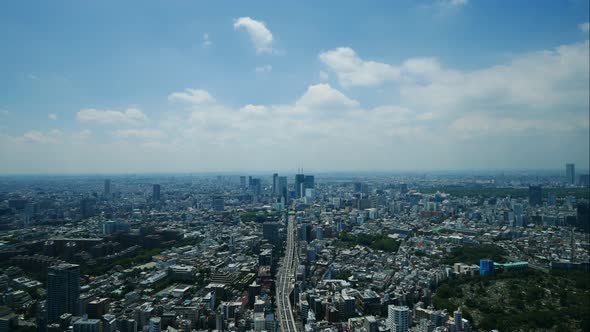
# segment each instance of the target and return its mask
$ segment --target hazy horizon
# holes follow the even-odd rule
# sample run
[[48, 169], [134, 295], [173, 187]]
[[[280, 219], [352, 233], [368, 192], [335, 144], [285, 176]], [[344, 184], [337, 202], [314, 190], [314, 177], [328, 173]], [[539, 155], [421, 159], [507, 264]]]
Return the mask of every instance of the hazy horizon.
[[332, 1], [318, 3], [228, 2], [176, 2], [146, 1], [82, 3], [65, 1], [41, 3], [25, 1], [4, 3], [0, 12], [0, 37], [4, 42], [0, 68], [0, 175], [53, 174], [233, 173], [273, 171], [293, 173], [299, 166], [312, 172], [403, 172], [535, 170], [564, 170], [566, 163], [574, 163], [579, 172], [589, 170], [590, 134], [589, 1], [501, 3], [460, 0], [427, 0], [419, 1], [345, 3]]
[[[404, 170], [323, 170], [305, 169], [300, 173], [315, 175], [424, 175], [473, 175], [477, 176], [482, 175], [517, 175], [531, 173], [527, 175], [542, 175], [565, 176], [565, 166], [564, 169], [465, 169], [426, 169]], [[245, 176], [249, 175], [258, 176], [271, 176], [276, 173], [282, 176], [286, 175], [293, 176], [299, 172], [295, 170], [245, 170], [192, 171], [142, 172], [117, 172], [107, 173], [103, 172], [57, 173], [1, 173], [0, 177], [72, 177], [111, 177], [142, 176], [212, 176]], [[576, 175], [590, 173], [590, 169], [576, 169]]]

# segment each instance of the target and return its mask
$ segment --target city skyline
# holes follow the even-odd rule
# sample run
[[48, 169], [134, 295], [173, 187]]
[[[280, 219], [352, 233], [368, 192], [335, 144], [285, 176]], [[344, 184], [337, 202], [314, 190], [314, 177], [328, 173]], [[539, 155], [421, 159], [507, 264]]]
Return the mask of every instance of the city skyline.
[[297, 164], [313, 172], [487, 170], [563, 170], [565, 163], [573, 163], [580, 173], [589, 168], [589, 5], [587, 1], [506, 4], [471, 1], [433, 1], [359, 4], [327, 2], [317, 6], [286, 4], [278, 9], [266, 2], [234, 5], [160, 2], [83, 4], [60, 2], [31, 5], [27, 2], [4, 4], [0, 17], [0, 37], [8, 43], [0, 59], [0, 146], [0, 174], [86, 174], [256, 172], [271, 170], [292, 173]]

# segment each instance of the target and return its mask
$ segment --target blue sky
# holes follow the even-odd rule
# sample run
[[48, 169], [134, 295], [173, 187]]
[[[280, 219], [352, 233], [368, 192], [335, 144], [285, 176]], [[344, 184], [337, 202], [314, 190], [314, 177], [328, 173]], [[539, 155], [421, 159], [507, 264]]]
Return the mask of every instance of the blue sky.
[[313, 170], [415, 170], [454, 169], [561, 168], [565, 162], [574, 162], [581, 168], [588, 168], [588, 77], [588, 1], [497, 1], [435, 0], [431, 1], [289, 2], [169, 1], [37, 1], [4, 2], [0, 6], [0, 147], [0, 173], [138, 172], [292, 170], [300, 166]]

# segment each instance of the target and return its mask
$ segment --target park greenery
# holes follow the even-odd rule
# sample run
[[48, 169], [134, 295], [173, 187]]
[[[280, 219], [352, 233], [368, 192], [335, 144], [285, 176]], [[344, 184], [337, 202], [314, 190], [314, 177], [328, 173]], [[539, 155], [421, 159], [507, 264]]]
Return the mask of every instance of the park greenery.
[[374, 250], [382, 250], [388, 252], [397, 252], [400, 245], [400, 242], [387, 236], [386, 234], [373, 235], [363, 234], [351, 234], [346, 232], [342, 232], [338, 238], [336, 245], [343, 247], [353, 247], [357, 245], [361, 245], [369, 247]]
[[[485, 198], [504, 197], [509, 196], [513, 198], [527, 198], [529, 194], [528, 188], [508, 188], [486, 187], [447, 186], [440, 187], [430, 187], [420, 188], [420, 192], [427, 194], [432, 194], [437, 192], [446, 193], [456, 197], [474, 197]], [[572, 196], [578, 198], [590, 199], [590, 189], [586, 188], [544, 188], [543, 191], [547, 193], [551, 192], [555, 194], [556, 198], [564, 198], [568, 196]]]
[[240, 214], [240, 220], [245, 223], [250, 222], [254, 222], [261, 223], [268, 220], [269, 217], [272, 221], [272, 219], [276, 219], [280, 217], [279, 213], [274, 212], [262, 211], [249, 210]]
[[491, 259], [495, 262], [503, 263], [505, 260], [503, 257], [505, 254], [504, 250], [496, 246], [492, 245], [471, 246], [467, 245], [459, 247], [453, 249], [442, 262], [443, 264], [450, 265], [457, 263], [474, 264], [479, 265], [480, 259]]
[[533, 270], [519, 274], [502, 273], [493, 278], [480, 276], [464, 277], [447, 281], [440, 286], [433, 297], [433, 305], [438, 309], [446, 309], [451, 313], [461, 304], [464, 317], [474, 323], [476, 328], [481, 330], [518, 331], [548, 330], [559, 331], [590, 331], [590, 274], [581, 272], [554, 272], [549, 273]]
[[143, 249], [139, 251], [136, 255], [129, 257], [123, 257], [115, 260], [107, 264], [88, 265], [82, 267], [82, 273], [90, 275], [100, 275], [111, 271], [114, 267], [119, 266], [123, 268], [128, 268], [136, 265], [150, 262], [152, 260], [152, 256], [158, 255], [163, 249], [157, 248], [151, 249]]

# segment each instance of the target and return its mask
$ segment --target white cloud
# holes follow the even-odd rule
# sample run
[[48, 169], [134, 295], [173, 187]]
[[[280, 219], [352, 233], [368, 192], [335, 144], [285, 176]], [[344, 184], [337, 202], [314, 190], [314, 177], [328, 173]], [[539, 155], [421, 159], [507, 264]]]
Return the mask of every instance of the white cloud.
[[87, 129], [83, 129], [83, 130], [78, 131], [71, 134], [71, 139], [73, 143], [82, 143], [88, 140], [92, 137], [92, 131], [91, 131]]
[[263, 65], [265, 66], [260, 66], [255, 68], [255, 72], [258, 73], [262, 74], [263, 73], [270, 73], [272, 70], [272, 66], [270, 65]]
[[580, 130], [584, 131], [588, 129], [588, 118], [583, 116], [578, 116], [564, 115], [560, 119], [546, 118], [537, 118], [525, 117], [518, 115], [513, 115], [499, 116], [481, 112], [477, 112], [464, 115], [452, 121], [449, 127], [450, 134], [455, 137], [462, 139], [472, 139], [475, 137], [497, 137], [509, 135], [521, 135], [525, 133], [535, 133], [539, 134], [548, 133], [565, 133]]
[[322, 70], [319, 73], [319, 79], [323, 81], [325, 81], [329, 79], [329, 74], [326, 72]]
[[131, 138], [138, 138], [148, 140], [159, 140], [165, 138], [166, 134], [162, 130], [158, 129], [150, 128], [142, 128], [138, 129], [130, 129], [118, 130], [114, 132], [114, 135], [120, 138], [126, 139]]
[[208, 91], [200, 89], [192, 89], [188, 88], [183, 92], [173, 92], [168, 96], [168, 100], [172, 102], [183, 102], [191, 104], [205, 104], [214, 103], [215, 99], [210, 95]]
[[589, 33], [590, 31], [590, 22], [585, 22], [578, 25], [578, 26], [581, 31], [585, 33]]
[[55, 113], [52, 113], [48, 114], [48, 119], [52, 120], [56, 120], [57, 119], [57, 115]]
[[54, 129], [46, 133], [38, 130], [30, 130], [23, 134], [23, 136], [17, 139], [19, 141], [33, 143], [39, 143], [44, 144], [51, 143], [55, 143], [59, 142], [62, 135], [61, 131], [57, 129]]
[[248, 114], [260, 115], [264, 115], [267, 113], [268, 109], [266, 106], [262, 105], [257, 105], [249, 104], [239, 109], [242, 112], [244, 112]]
[[210, 39], [210, 37], [209, 33], [203, 33], [202, 38], [202, 44], [203, 48], [207, 48], [211, 46], [212, 42]]
[[273, 43], [273, 36], [270, 30], [266, 26], [264, 22], [258, 21], [253, 19], [249, 17], [241, 17], [233, 21], [234, 22], [233, 26], [235, 30], [243, 28], [247, 31], [251, 40], [255, 47], [258, 54], [265, 53], [272, 53], [273, 49], [272, 45]]
[[399, 68], [387, 64], [371, 61], [365, 61], [360, 58], [352, 48], [346, 47], [341, 47], [333, 50], [320, 53], [319, 58], [329, 69], [335, 72], [339, 80], [340, 84], [346, 87], [359, 86], [372, 86], [380, 84], [385, 81], [397, 79], [400, 74]]
[[89, 108], [80, 110], [77, 114], [77, 120], [86, 123], [94, 123], [104, 125], [139, 125], [144, 123], [147, 121], [147, 117], [140, 109], [134, 108], [129, 108], [123, 111], [103, 110]]
[[588, 108], [589, 65], [589, 43], [585, 42], [561, 46], [554, 49], [526, 54], [514, 57], [510, 63], [471, 71], [448, 70], [436, 68], [427, 71], [422, 77], [422, 81], [412, 81], [412, 74], [404, 74], [405, 83], [399, 88], [402, 101], [416, 108], [441, 112], [464, 112], [476, 110], [487, 110], [491, 112], [526, 111], [537, 113], [545, 111], [550, 112], [571, 110]]
[[358, 101], [349, 98], [339, 91], [333, 88], [328, 84], [317, 84], [309, 86], [307, 90], [302, 97], [299, 98], [296, 105], [311, 109], [343, 109], [359, 107]]
[[[289, 103], [275, 104], [247, 104], [238, 108], [216, 100], [205, 90], [188, 89], [168, 95], [169, 101], [189, 103], [188, 112], [170, 111], [148, 122], [146, 115], [131, 117], [124, 111], [95, 110], [78, 113], [78, 121], [108, 124], [134, 124], [135, 127], [97, 128], [96, 139], [88, 132], [65, 134], [32, 130], [17, 138], [0, 133], [0, 151], [20, 157], [19, 164], [12, 159], [0, 165], [0, 170], [20, 170], [17, 165], [37, 165], [26, 156], [51, 160], [43, 166], [60, 171], [69, 165], [80, 165], [78, 171], [114, 171], [110, 159], [122, 160], [119, 167], [129, 171], [193, 171], [196, 164], [202, 170], [287, 169], [298, 163], [310, 168], [333, 169], [393, 169], [523, 167], [551, 168], [568, 159], [585, 166], [589, 157], [589, 94], [588, 41], [515, 56], [505, 63], [473, 70], [460, 70], [447, 67], [435, 57], [417, 57], [389, 64], [362, 60], [352, 49], [336, 50], [326, 60], [326, 71], [346, 87], [378, 85], [378, 89], [345, 90], [329, 84], [310, 85]], [[376, 99], [362, 93], [375, 90], [391, 98], [389, 102], [372, 106]], [[389, 75], [375, 74], [374, 66], [390, 71]], [[160, 156], [161, 163], [152, 159], [154, 154]], [[176, 160], [173, 167], [166, 160]]]
[[468, 2], [468, 0], [452, 0], [448, 1], [449, 4], [455, 6], [463, 6], [467, 4]]

